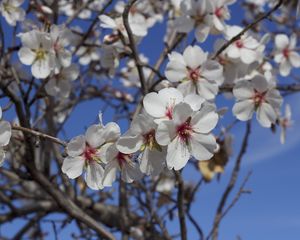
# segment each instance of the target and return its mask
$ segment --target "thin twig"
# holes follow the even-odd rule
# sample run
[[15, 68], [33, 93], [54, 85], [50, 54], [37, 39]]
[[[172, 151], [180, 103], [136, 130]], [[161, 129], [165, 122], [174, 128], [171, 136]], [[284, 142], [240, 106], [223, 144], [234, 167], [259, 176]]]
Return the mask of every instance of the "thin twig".
[[174, 171], [178, 186], [177, 199], [177, 203], [178, 211], [180, 226], [181, 240], [187, 240], [187, 231], [185, 218], [184, 199], [184, 183], [180, 172], [178, 171]]
[[143, 65], [140, 60], [133, 34], [129, 23], [129, 16], [130, 8], [138, 1], [136, 0], [131, 0], [126, 6], [122, 15], [123, 19], [124, 26], [126, 30], [128, 37], [129, 42], [129, 46], [132, 51], [132, 56], [135, 62], [138, 72], [141, 85], [141, 89], [144, 96], [147, 92], [148, 92], [146, 84], [146, 82], [143, 70]]

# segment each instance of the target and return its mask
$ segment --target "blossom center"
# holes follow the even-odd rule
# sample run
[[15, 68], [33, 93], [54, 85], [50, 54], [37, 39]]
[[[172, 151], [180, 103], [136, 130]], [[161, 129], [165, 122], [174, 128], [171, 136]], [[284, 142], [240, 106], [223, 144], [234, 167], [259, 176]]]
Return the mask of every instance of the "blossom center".
[[116, 157], [117, 160], [120, 167], [121, 169], [123, 165], [126, 164], [126, 163], [128, 159], [129, 156], [130, 158], [130, 154], [126, 154], [119, 152], [118, 153]]
[[195, 82], [196, 80], [197, 82], [200, 76], [200, 73], [199, 68], [195, 68], [197, 69], [188, 69], [188, 71], [189, 79], [190, 79]]
[[237, 40], [235, 43], [236, 47], [239, 48], [243, 48], [244, 46], [243, 42], [241, 40]]
[[148, 146], [150, 150], [156, 149], [159, 150], [161, 149], [157, 142], [156, 143], [155, 134], [155, 129], [150, 130], [148, 133], [147, 133], [143, 135], [144, 139], [144, 147]]
[[260, 106], [262, 103], [266, 101], [265, 98], [266, 92], [264, 92], [262, 93], [255, 90], [255, 95], [254, 93], [253, 100], [254, 102], [256, 107]]
[[87, 161], [94, 161], [95, 159], [97, 150], [87, 145], [83, 153], [84, 157]]
[[47, 54], [45, 50], [41, 48], [40, 47], [37, 51], [36, 49], [36, 59], [38, 60], [42, 60], [46, 58], [46, 54]]
[[220, 7], [215, 10], [215, 15], [219, 18], [221, 19], [222, 17], [223, 19], [224, 11], [223, 7]]
[[283, 54], [285, 58], [289, 58], [290, 50], [287, 48], [286, 47], [283, 51]]
[[192, 127], [190, 123], [191, 119], [190, 116], [185, 122], [180, 125], [178, 125], [176, 129], [177, 135], [178, 135], [180, 140], [183, 142], [187, 143], [189, 140], [191, 136], [192, 132]]

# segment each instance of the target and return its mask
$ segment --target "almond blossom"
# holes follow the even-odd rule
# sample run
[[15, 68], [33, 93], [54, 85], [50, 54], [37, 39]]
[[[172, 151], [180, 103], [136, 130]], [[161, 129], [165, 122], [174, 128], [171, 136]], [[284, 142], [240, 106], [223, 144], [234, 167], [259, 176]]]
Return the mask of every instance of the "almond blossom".
[[5, 19], [9, 25], [14, 26], [16, 26], [16, 22], [19, 21], [23, 21], [25, 18], [25, 12], [20, 6], [23, 4], [24, 0], [2, 0], [0, 3], [0, 10], [1, 14]]
[[141, 179], [143, 175], [139, 168], [138, 164], [132, 160], [132, 154], [126, 154], [121, 152], [117, 149], [116, 144], [112, 144], [107, 150], [106, 154], [107, 166], [106, 164], [103, 180], [103, 186], [112, 186], [112, 185], [116, 178], [118, 170], [119, 171], [121, 172], [121, 177], [124, 182], [131, 183], [136, 180], [137, 180]]
[[[260, 49], [258, 49], [260, 45], [260, 43], [254, 38], [246, 33], [245, 33], [239, 39], [235, 41], [228, 47], [227, 52], [228, 56], [233, 59], [240, 59], [243, 63], [248, 64], [250, 64], [256, 61], [261, 55]], [[227, 28], [226, 35], [226, 39], [229, 40], [240, 33], [240, 32], [244, 29], [238, 26], [232, 26]]]
[[60, 73], [53, 75], [47, 83], [46, 82], [45, 88], [46, 92], [51, 96], [56, 97], [68, 98], [70, 94], [71, 90], [71, 82], [77, 79], [79, 74], [79, 69], [77, 65], [73, 64], [68, 67], [61, 70]]
[[236, 98], [236, 102], [233, 108], [233, 113], [238, 119], [242, 121], [246, 121], [252, 118], [253, 113], [256, 112], [256, 117], [259, 123], [264, 127], [269, 127], [276, 122], [277, 116], [276, 112], [278, 112], [282, 103], [282, 98], [278, 90], [275, 89], [274, 83], [268, 81], [263, 75], [257, 75], [252, 78], [253, 79], [241, 81], [236, 84], [233, 90], [233, 94]]
[[172, 82], [181, 82], [177, 88], [185, 95], [192, 94], [198, 94], [206, 100], [213, 100], [218, 92], [218, 86], [222, 84], [224, 79], [223, 74], [223, 67], [216, 61], [211, 60], [207, 60], [208, 54], [204, 52], [199, 46], [188, 46], [184, 51], [182, 55], [177, 52], [172, 52], [169, 56], [169, 62], [166, 68], [165, 74], [168, 80]]
[[104, 165], [107, 163], [106, 158], [106, 151], [109, 146], [119, 138], [120, 134], [120, 128], [115, 122], [111, 122], [105, 125], [99, 124], [92, 125], [88, 128], [84, 136], [82, 135], [78, 136], [74, 138], [69, 142], [67, 146], [66, 151], [68, 155], [64, 160], [62, 167], [62, 172], [66, 174], [69, 178], [73, 179], [79, 177], [83, 171], [86, 171], [85, 178], [86, 183], [91, 189], [95, 190], [103, 188], [102, 182], [104, 174]]
[[292, 68], [293, 67], [297, 68], [300, 67], [300, 56], [295, 50], [297, 42], [297, 37], [294, 33], [289, 40], [287, 35], [283, 34], [279, 34], [275, 36], [275, 44], [276, 48], [274, 56], [275, 63], [279, 63], [279, 71], [282, 76], [287, 76], [289, 75]]
[[70, 44], [72, 32], [63, 25], [58, 26], [56, 25], [52, 25], [50, 31], [50, 37], [52, 41], [53, 45], [53, 49], [55, 53], [56, 59], [56, 73], [60, 70], [61, 66], [65, 68], [70, 66], [71, 64], [72, 54], [66, 47]]
[[[114, 19], [106, 15], [100, 15], [99, 18], [101, 22], [100, 26], [104, 28], [108, 28], [121, 33], [123, 36], [128, 37], [127, 32], [124, 25], [122, 17], [118, 17]], [[146, 21], [143, 15], [137, 15], [133, 16], [130, 13], [128, 19], [131, 30], [134, 35], [139, 37], [143, 37], [147, 35], [147, 26]]]
[[173, 112], [175, 105], [181, 102], [187, 102], [193, 110], [196, 111], [200, 109], [201, 105], [205, 100], [199, 96], [195, 94], [191, 94], [184, 97], [181, 92], [174, 88], [164, 88], [157, 93], [153, 92], [149, 93], [144, 97], [143, 102], [144, 107], [147, 113], [154, 118], [154, 122], [159, 123], [165, 120], [173, 120]]
[[121, 152], [127, 154], [132, 154], [138, 152], [138, 159], [140, 162], [140, 169], [144, 174], [155, 176], [159, 174], [164, 168], [164, 164], [165, 152], [160, 145], [156, 142], [155, 135], [156, 130], [157, 126], [154, 122], [154, 119], [148, 115], [144, 114], [140, 114], [133, 120], [129, 130], [122, 136], [120, 138], [117, 143], [117, 149]]
[[31, 65], [31, 71], [33, 76], [37, 78], [41, 78], [42, 79], [48, 77], [55, 66], [55, 54], [53, 50], [53, 43], [50, 37], [47, 33], [36, 30], [32, 30], [32, 31], [20, 34], [21, 42], [22, 42], [22, 46], [18, 53], [21, 62], [25, 65]]
[[11, 137], [12, 132], [11, 130], [11, 126], [9, 122], [2, 120], [2, 109], [0, 106], [0, 167], [3, 163], [5, 158], [5, 152], [3, 148], [8, 145], [9, 142]]
[[188, 103], [179, 103], [174, 107], [173, 114], [173, 120], [167, 120], [160, 123], [156, 133], [156, 139], [159, 144], [163, 146], [167, 146], [167, 151], [166, 162], [169, 169], [179, 170], [183, 168], [191, 157], [193, 157], [198, 160], [207, 160], [212, 157], [217, 145], [215, 137], [210, 133], [215, 127], [218, 121], [218, 115], [215, 111], [215, 107], [210, 104], [203, 104], [200, 110], [195, 113]]
[[215, 33], [216, 32], [223, 32], [226, 28], [225, 20], [231, 19], [230, 18], [230, 13], [228, 9], [228, 5], [230, 5], [237, 1], [235, 0], [213, 0], [215, 1], [210, 1], [211, 3], [212, 10], [211, 10], [213, 18], [213, 24]]
[[207, 0], [198, 1], [196, 0], [192, 0], [188, 1], [182, 1], [181, 4], [182, 15], [175, 20], [174, 24], [176, 31], [183, 33], [189, 33], [193, 29], [195, 29], [195, 36], [198, 42], [204, 42], [210, 33], [213, 21], [213, 18], [211, 13], [212, 9], [211, 1]]

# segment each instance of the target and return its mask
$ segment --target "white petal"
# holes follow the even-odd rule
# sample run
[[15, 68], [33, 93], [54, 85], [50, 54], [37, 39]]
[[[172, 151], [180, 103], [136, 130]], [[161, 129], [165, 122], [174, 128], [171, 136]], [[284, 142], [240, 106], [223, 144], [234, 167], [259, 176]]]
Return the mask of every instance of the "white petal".
[[266, 78], [264, 76], [260, 75], [256, 75], [255, 77], [251, 79], [251, 80], [253, 84], [253, 86], [257, 91], [262, 93], [268, 90], [268, 82]]
[[193, 130], [197, 132], [198, 133], [208, 133], [214, 129], [217, 124], [218, 120], [218, 115], [215, 111], [215, 109], [213, 106], [209, 105], [204, 105], [199, 112], [196, 113], [193, 117], [191, 121], [191, 124], [193, 128]]
[[26, 47], [23, 47], [19, 50], [18, 55], [19, 57], [21, 62], [25, 65], [31, 65], [34, 61], [36, 57], [36, 54], [30, 49]]
[[128, 183], [130, 183], [134, 181], [134, 180], [138, 180], [142, 178], [143, 176], [142, 172], [140, 171], [139, 166], [135, 163], [131, 161], [129, 162], [128, 162], [122, 166], [121, 173], [122, 180]]
[[198, 111], [200, 109], [202, 104], [203, 104], [205, 100], [200, 96], [196, 94], [191, 94], [187, 95], [184, 99], [184, 102], [189, 104], [193, 111]]
[[37, 78], [39, 78], [43, 79], [49, 76], [52, 69], [51, 65], [50, 64], [50, 60], [48, 55], [45, 59], [41, 60], [36, 60], [33, 64], [31, 68], [32, 75]]
[[240, 56], [243, 63], [248, 64], [252, 63], [258, 59], [258, 55], [256, 51], [249, 49], [245, 48], [241, 48]]
[[80, 135], [72, 139], [71, 140], [67, 145], [66, 150], [68, 155], [72, 157], [75, 157], [80, 155], [84, 152], [86, 145], [86, 141], [84, 136]]
[[183, 123], [192, 115], [193, 111], [189, 104], [185, 103], [179, 103], [174, 107], [173, 116], [173, 120], [175, 125], [179, 125]]
[[242, 121], [246, 121], [252, 118], [253, 113], [255, 108], [254, 103], [252, 100], [245, 100], [243, 101], [242, 101], [235, 103], [232, 110], [234, 115], [240, 120]]
[[275, 112], [271, 105], [267, 103], [262, 103], [261, 106], [258, 107], [256, 117], [260, 124], [264, 127], [270, 127], [272, 123], [275, 123], [277, 117]]
[[154, 92], [151, 92], [146, 95], [143, 100], [143, 105], [147, 113], [153, 117], [158, 118], [164, 117], [165, 116], [166, 106], [167, 108], [166, 104], [162, 98], [160, 98], [158, 94]]
[[190, 139], [191, 152], [192, 156], [196, 158], [198, 160], [206, 160], [210, 159], [213, 155], [214, 152], [217, 147], [217, 144], [215, 139], [213, 135], [195, 134], [193, 134], [191, 140]]
[[143, 136], [141, 135], [130, 136], [129, 134], [127, 135], [125, 135], [121, 136], [117, 143], [117, 149], [121, 152], [127, 154], [135, 153], [136, 152], [141, 149], [143, 142]]
[[113, 182], [116, 180], [116, 175], [119, 168], [118, 162], [115, 160], [109, 162], [108, 163], [105, 167], [105, 170], [103, 180], [103, 186], [112, 186]]
[[116, 22], [115, 24], [115, 20], [114, 20], [110, 17], [106, 15], [103, 15], [99, 16], [99, 18], [102, 23], [99, 25], [104, 28], [109, 28], [116, 29], [117, 27]]
[[173, 121], [162, 121], [158, 126], [155, 137], [158, 144], [165, 146], [169, 144], [173, 139], [176, 135], [176, 129]]
[[253, 97], [255, 93], [253, 88], [251, 82], [247, 81], [241, 81], [237, 83], [233, 90], [233, 93], [236, 99], [237, 98], [239, 100], [245, 100]]
[[184, 50], [183, 55], [185, 61], [188, 67], [189, 67], [192, 69], [194, 69], [202, 65], [202, 64], [207, 58], [207, 54], [203, 52], [203, 51], [200, 47], [196, 45], [197, 46], [189, 46]]
[[98, 190], [103, 188], [102, 181], [103, 181], [104, 171], [103, 167], [99, 164], [95, 162], [90, 162], [87, 166], [85, 178], [88, 187], [94, 190]]
[[289, 39], [287, 35], [283, 34], [277, 34], [275, 37], [275, 44], [277, 49], [282, 49], [286, 48], [289, 44]]
[[182, 62], [175, 61], [171, 61], [167, 64], [165, 74], [167, 79], [172, 82], [177, 82], [181, 81], [185, 78], [187, 77], [187, 71], [186, 66], [181, 63]]
[[190, 158], [190, 153], [188, 148], [186, 144], [180, 141], [181, 140], [177, 137], [168, 145], [167, 154], [166, 160], [168, 168], [170, 169], [174, 168], [174, 170], [179, 170], [183, 168], [187, 163]]
[[293, 51], [292, 50], [289, 54], [289, 59], [293, 67], [297, 68], [300, 67], [300, 55], [297, 53]]
[[9, 142], [11, 137], [11, 126], [9, 122], [1, 120], [0, 123], [0, 147], [6, 146]]
[[166, 156], [165, 153], [166, 152], [162, 152], [154, 150], [152, 151], [148, 149], [150, 148], [146, 148], [145, 151], [142, 152], [140, 158], [140, 168], [141, 172], [147, 175], [156, 176], [160, 174], [160, 173], [164, 168], [164, 160]]
[[202, 70], [201, 75], [208, 80], [210, 80], [218, 83], [218, 85], [220, 85], [222, 84], [224, 80], [223, 73], [223, 67], [216, 61], [208, 61], [204, 63], [201, 69]]
[[201, 79], [201, 80], [197, 82], [197, 88], [198, 94], [207, 100], [211, 100], [214, 99], [218, 92], [218, 85], [216, 83], [210, 82], [209, 82], [205, 79]]
[[100, 147], [103, 144], [104, 140], [101, 133], [103, 132], [103, 128], [102, 126], [98, 124], [93, 124], [95, 125], [91, 125], [87, 130], [85, 136], [86, 140], [91, 147], [96, 148]]
[[285, 59], [280, 63], [279, 70], [281, 75], [284, 76], [288, 76], [290, 73], [292, 67], [288, 60], [286, 59]]
[[76, 178], [82, 174], [85, 163], [85, 160], [82, 158], [84, 157], [66, 157], [63, 162], [62, 168], [62, 172], [66, 174], [69, 178], [73, 179]]

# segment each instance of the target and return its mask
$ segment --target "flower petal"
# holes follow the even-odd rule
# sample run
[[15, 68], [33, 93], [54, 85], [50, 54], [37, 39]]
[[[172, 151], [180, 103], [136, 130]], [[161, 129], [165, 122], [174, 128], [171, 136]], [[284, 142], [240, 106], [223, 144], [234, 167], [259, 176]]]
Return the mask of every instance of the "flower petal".
[[73, 179], [76, 178], [82, 174], [85, 163], [85, 161], [82, 157], [78, 156], [79, 157], [66, 157], [63, 162], [62, 168], [62, 172], [66, 174], [69, 178]]

